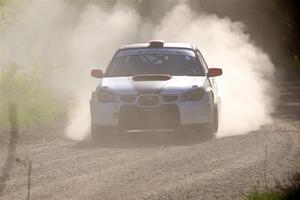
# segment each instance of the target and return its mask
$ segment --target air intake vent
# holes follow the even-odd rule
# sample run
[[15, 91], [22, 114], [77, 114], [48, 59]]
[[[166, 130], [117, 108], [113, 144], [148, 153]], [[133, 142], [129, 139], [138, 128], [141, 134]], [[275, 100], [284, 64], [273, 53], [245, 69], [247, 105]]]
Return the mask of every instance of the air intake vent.
[[133, 76], [133, 80], [136, 81], [166, 81], [171, 79], [172, 77], [170, 75], [160, 74], [141, 74], [143, 75], [139, 75]]

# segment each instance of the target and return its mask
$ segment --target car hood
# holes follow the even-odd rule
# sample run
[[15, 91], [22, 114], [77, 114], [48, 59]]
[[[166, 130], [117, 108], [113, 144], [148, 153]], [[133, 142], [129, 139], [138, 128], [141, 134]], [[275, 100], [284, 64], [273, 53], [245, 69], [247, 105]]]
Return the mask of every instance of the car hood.
[[161, 94], [175, 94], [182, 93], [195, 87], [202, 87], [207, 79], [206, 76], [173, 76], [168, 80], [157, 80], [135, 81], [130, 77], [106, 77], [102, 79], [100, 86], [114, 92], [119, 95], [133, 95], [154, 93]]

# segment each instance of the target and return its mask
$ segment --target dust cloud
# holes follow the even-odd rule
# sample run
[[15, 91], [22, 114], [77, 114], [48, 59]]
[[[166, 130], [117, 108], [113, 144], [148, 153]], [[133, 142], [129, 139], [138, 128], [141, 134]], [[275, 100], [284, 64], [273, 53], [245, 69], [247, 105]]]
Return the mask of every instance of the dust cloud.
[[267, 54], [257, 47], [250, 41], [249, 36], [245, 33], [243, 24], [238, 22], [233, 22], [228, 18], [220, 18], [216, 15], [200, 14], [193, 13], [189, 7], [185, 5], [179, 5], [166, 15], [159, 26], [154, 30], [154, 37], [166, 39], [170, 41], [182, 41], [195, 43], [201, 51], [210, 67], [223, 67], [224, 75], [217, 79], [220, 95], [222, 99], [220, 130], [218, 134], [219, 137], [246, 133], [260, 128], [260, 126], [271, 122], [270, 114], [274, 108], [274, 104], [273, 100], [277, 93], [275, 88], [272, 84], [275, 68]]
[[[89, 75], [91, 68], [101, 68], [103, 71], [115, 51], [123, 44], [134, 41], [135, 36], [138, 32], [138, 26], [140, 18], [134, 10], [127, 8], [120, 7], [120, 5], [116, 5], [112, 10], [106, 11], [101, 7], [94, 5], [88, 5], [84, 11], [80, 14], [78, 23], [73, 32], [73, 35], [70, 41], [69, 51], [71, 52], [71, 59], [72, 66], [78, 66], [78, 71], [70, 74], [80, 77], [80, 84], [76, 84], [77, 91], [75, 91], [74, 106], [69, 114], [69, 122], [66, 128], [65, 134], [68, 138], [78, 140], [84, 139], [89, 132], [90, 128], [90, 118], [89, 101], [90, 95], [97, 83], [89, 81], [92, 79]], [[133, 26], [128, 26], [129, 24], [133, 24]]]
[[259, 129], [263, 125], [272, 121], [270, 114], [274, 110], [273, 101], [276, 91], [271, 82], [275, 68], [267, 54], [253, 44], [244, 30], [243, 24], [213, 15], [193, 12], [187, 4], [180, 4], [171, 6], [157, 25], [152, 22], [140, 16], [134, 8], [119, 2], [112, 8], [91, 3], [79, 8], [63, 1], [54, 0], [52, 1], [29, 1], [18, 6], [22, 8], [22, 12], [18, 17], [18, 22], [5, 31], [1, 38], [1, 54], [2, 64], [11, 60], [17, 60], [22, 63], [29, 63], [37, 56], [58, 67], [45, 75], [44, 83], [49, 85], [69, 100], [68, 113], [68, 123], [65, 130], [66, 137], [76, 140], [83, 140], [89, 133], [90, 126], [89, 105], [90, 94], [96, 86], [98, 80], [91, 78], [89, 74], [91, 68], [98, 68], [105, 69], [114, 52], [122, 45], [128, 43], [144, 42], [153, 39], [160, 39], [170, 42], [186, 42], [195, 43], [202, 52], [207, 60], [209, 67], [222, 67], [224, 72], [223, 76], [217, 79], [222, 100], [221, 128], [218, 134], [219, 137], [231, 135], [244, 134], [250, 131]]

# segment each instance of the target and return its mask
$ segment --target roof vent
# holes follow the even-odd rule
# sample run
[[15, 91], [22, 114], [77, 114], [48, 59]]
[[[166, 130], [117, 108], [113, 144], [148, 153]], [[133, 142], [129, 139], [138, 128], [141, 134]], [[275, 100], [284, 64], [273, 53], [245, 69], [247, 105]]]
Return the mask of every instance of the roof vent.
[[149, 47], [155, 47], [153, 48], [158, 47], [163, 47], [164, 45], [164, 41], [162, 40], [153, 40], [149, 42]]

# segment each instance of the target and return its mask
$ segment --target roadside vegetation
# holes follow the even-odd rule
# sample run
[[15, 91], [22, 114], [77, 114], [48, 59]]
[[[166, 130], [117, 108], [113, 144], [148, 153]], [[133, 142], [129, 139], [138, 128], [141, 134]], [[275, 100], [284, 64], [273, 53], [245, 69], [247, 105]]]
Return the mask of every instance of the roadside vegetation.
[[5, 129], [9, 129], [10, 125], [8, 117], [9, 108], [9, 104], [13, 103], [17, 110], [17, 115], [18, 125], [20, 129], [32, 127], [39, 125], [48, 124], [54, 121], [63, 111], [61, 103], [57, 100], [51, 92], [51, 89], [46, 87], [42, 83], [42, 74], [33, 72], [38, 66], [34, 63], [32, 69], [23, 70], [25, 69], [20, 65], [15, 63], [11, 63], [1, 67], [0, 78], [0, 87], [1, 91], [0, 102], [0, 126]]
[[[50, 88], [43, 84], [43, 76], [48, 75], [51, 71], [51, 66], [41, 60], [36, 59], [35, 61], [29, 64], [17, 63], [13, 60], [9, 63], [4, 63], [1, 59], [0, 68], [0, 131], [7, 130], [10, 128], [9, 113], [9, 108], [12, 103], [16, 110], [18, 126], [20, 130], [38, 126], [41, 125], [46, 125], [54, 121], [57, 117], [63, 113], [63, 107], [61, 104], [52, 92]], [[13, 0], [0, 0], [0, 34], [4, 33], [8, 27], [12, 25], [17, 21], [18, 10], [10, 6], [17, 2]], [[1, 49], [1, 51], [5, 51], [5, 49]]]
[[289, 179], [289, 184], [285, 185], [282, 185], [282, 184], [278, 182], [275, 188], [276, 189], [268, 191], [266, 188], [266, 191], [261, 192], [257, 190], [256, 189], [248, 194], [248, 200], [299, 200], [300, 198], [300, 173], [296, 173], [293, 177]]

